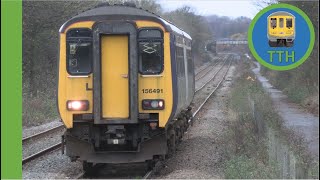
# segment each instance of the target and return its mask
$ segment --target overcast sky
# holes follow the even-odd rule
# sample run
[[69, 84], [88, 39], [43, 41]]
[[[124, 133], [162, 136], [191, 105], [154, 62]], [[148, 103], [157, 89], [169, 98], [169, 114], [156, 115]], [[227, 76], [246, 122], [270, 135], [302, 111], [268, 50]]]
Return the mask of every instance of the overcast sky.
[[251, 18], [252, 18], [258, 13], [259, 9], [254, 3], [254, 0], [157, 0], [157, 1], [162, 7], [164, 11], [171, 11], [176, 9], [185, 5], [187, 5], [194, 8], [194, 9], [197, 14], [206, 16], [207, 15], [213, 15], [213, 14], [221, 16], [228, 16], [233, 18], [241, 16], [245, 16]]

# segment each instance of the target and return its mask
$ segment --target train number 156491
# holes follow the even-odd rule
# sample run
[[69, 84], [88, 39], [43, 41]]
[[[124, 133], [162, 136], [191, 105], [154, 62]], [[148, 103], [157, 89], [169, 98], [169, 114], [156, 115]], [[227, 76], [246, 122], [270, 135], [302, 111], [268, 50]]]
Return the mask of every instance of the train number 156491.
[[142, 89], [142, 93], [163, 93], [163, 89]]

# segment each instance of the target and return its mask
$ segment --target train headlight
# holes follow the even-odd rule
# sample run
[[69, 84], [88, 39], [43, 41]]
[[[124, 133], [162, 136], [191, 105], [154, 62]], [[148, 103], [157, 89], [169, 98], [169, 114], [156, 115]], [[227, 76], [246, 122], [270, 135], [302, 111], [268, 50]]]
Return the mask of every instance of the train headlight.
[[152, 101], [151, 103], [151, 107], [154, 108], [158, 108], [158, 102], [156, 101]]
[[89, 101], [87, 100], [68, 100], [67, 103], [67, 110], [72, 111], [87, 111], [89, 108]]
[[142, 108], [145, 110], [160, 110], [164, 109], [164, 100], [160, 99], [144, 99], [146, 100], [142, 100]]

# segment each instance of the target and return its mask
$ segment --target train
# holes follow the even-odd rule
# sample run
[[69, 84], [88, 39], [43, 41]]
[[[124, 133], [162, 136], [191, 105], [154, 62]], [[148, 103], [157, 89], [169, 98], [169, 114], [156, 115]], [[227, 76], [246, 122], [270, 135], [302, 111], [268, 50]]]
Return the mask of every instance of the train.
[[59, 50], [57, 104], [61, 120], [66, 128], [62, 137], [63, 153], [70, 157], [71, 161], [82, 161], [84, 171], [90, 172], [96, 164], [148, 163], [151, 167], [157, 161], [171, 156], [175, 153], [176, 146], [192, 121], [192, 102], [195, 90], [195, 78], [191, 36], [170, 22], [159, 16], [142, 8], [138, 8], [131, 4], [120, 4], [114, 5], [104, 4], [81, 13], [65, 22], [59, 30]]
[[268, 42], [270, 47], [281, 47], [285, 46], [287, 47], [291, 47], [294, 45], [295, 35], [295, 16], [290, 13], [283, 11], [279, 11], [273, 13], [268, 16], [268, 28], [267, 32]]

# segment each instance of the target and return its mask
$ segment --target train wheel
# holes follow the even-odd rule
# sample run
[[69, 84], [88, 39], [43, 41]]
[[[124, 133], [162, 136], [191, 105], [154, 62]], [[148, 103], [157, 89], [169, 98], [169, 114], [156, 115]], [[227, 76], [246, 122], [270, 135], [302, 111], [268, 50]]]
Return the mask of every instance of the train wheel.
[[294, 43], [294, 41], [290, 42], [286, 42], [286, 47], [292, 47]]
[[191, 111], [191, 108], [187, 113], [186, 119], [186, 123], [187, 129], [189, 127], [189, 123], [188, 120], [191, 119], [191, 127], [193, 124], [193, 115]]
[[148, 171], [153, 169], [155, 165], [155, 161], [154, 160], [151, 160], [147, 161], [147, 169]]
[[189, 126], [188, 119], [186, 119], [186, 122], [184, 124], [184, 133], [187, 132]]
[[176, 136], [175, 139], [176, 140], [175, 144], [178, 144], [181, 140], [182, 135], [181, 134], [181, 127], [179, 126], [178, 125], [175, 131]]
[[269, 46], [272, 47], [277, 47], [278, 45], [277, 41], [275, 42], [269, 40]]
[[182, 130], [183, 134], [187, 131], [188, 127], [188, 119], [185, 117], [187, 116], [183, 117], [182, 122], [182, 128], [183, 126]]
[[184, 132], [183, 120], [181, 119], [180, 118], [176, 129], [176, 144], [180, 143], [182, 139]]
[[86, 174], [91, 175], [92, 175], [94, 170], [93, 165], [93, 163], [88, 163], [87, 161], [83, 161], [83, 170], [84, 170]]
[[283, 47], [287, 45], [285, 45], [285, 41], [286, 40], [282, 39], [278, 42], [277, 47]]
[[173, 128], [169, 130], [168, 133], [169, 135], [167, 141], [167, 146], [168, 150], [167, 157], [172, 157], [176, 150], [176, 135], [174, 130]]

